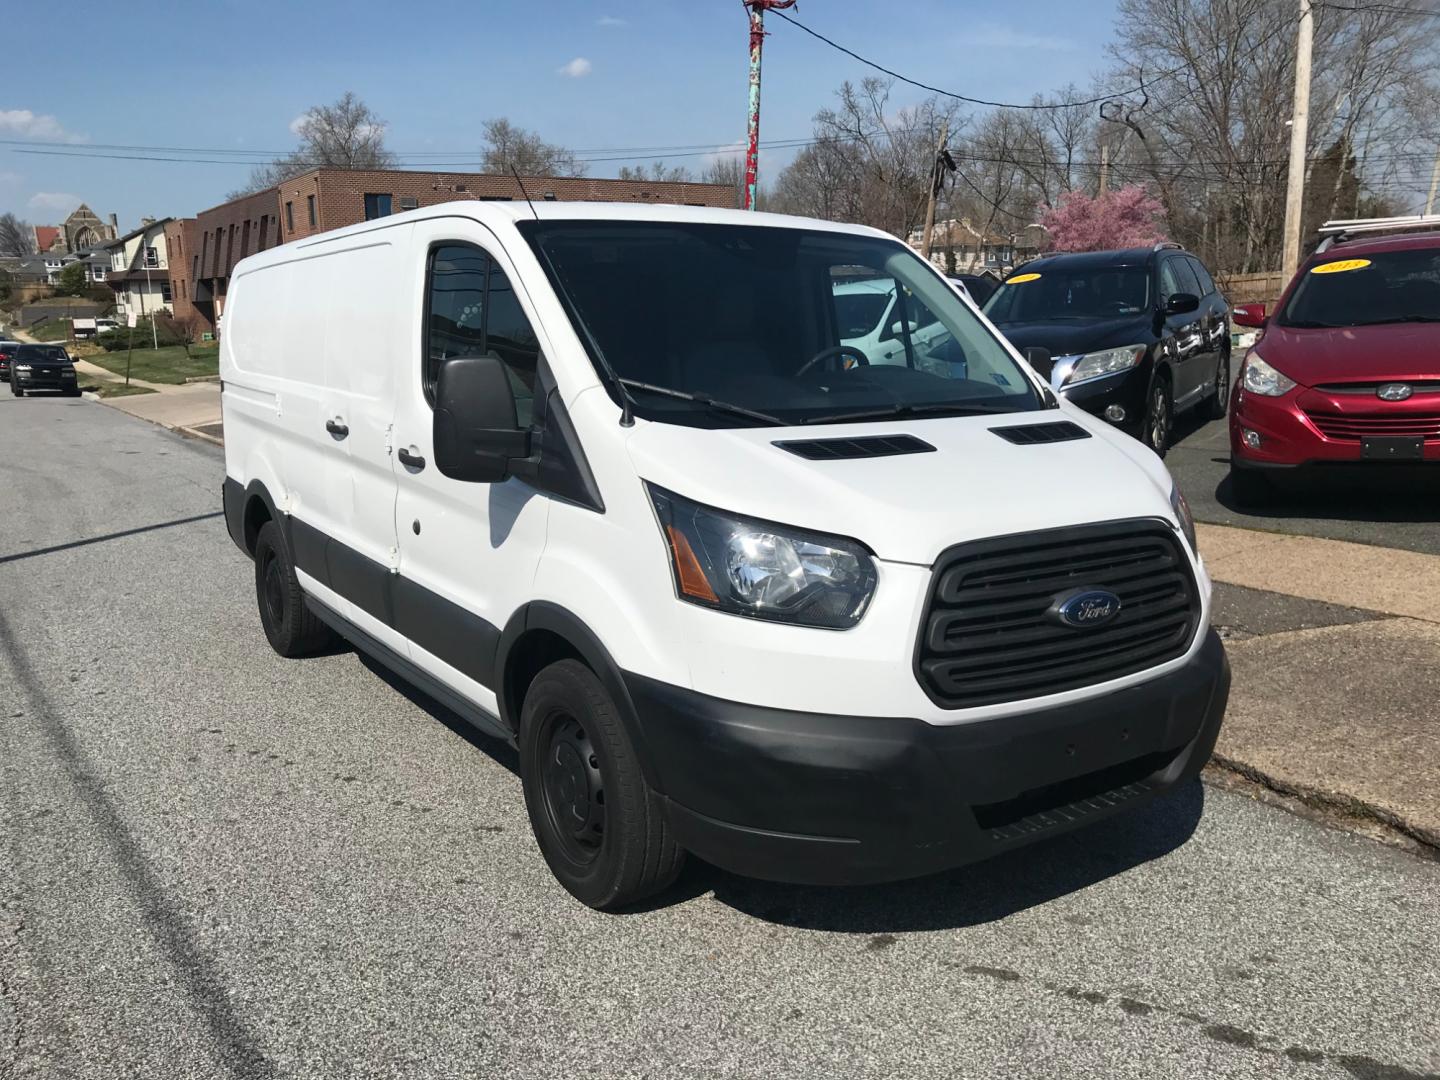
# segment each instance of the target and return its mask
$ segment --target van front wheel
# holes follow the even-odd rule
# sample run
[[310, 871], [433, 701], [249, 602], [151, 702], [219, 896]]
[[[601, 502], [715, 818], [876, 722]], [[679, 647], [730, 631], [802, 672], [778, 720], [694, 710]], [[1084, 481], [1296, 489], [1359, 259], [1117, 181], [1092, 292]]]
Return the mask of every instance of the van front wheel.
[[562, 660], [543, 669], [532, 682], [523, 702], [519, 740], [521, 774], [528, 814], [542, 853], [555, 878], [576, 898], [594, 909], [609, 910], [626, 907], [663, 890], [674, 881], [683, 864], [684, 852], [676, 844], [661, 801], [646, 783], [637, 755], [608, 691], [588, 667], [576, 660]]
[[292, 563], [286, 550], [278, 526], [270, 520], [259, 531], [255, 548], [255, 581], [258, 609], [266, 638], [281, 657], [292, 658], [313, 654], [333, 643], [334, 633], [308, 609]]

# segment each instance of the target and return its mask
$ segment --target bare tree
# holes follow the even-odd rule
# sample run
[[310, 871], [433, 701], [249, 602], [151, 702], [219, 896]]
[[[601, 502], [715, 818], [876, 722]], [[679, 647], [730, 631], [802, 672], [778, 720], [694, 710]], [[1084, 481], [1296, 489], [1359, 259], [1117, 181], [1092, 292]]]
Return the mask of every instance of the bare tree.
[[578, 160], [574, 152], [564, 147], [546, 142], [537, 134], [513, 124], [507, 118], [498, 118], [484, 122], [486, 144], [483, 149], [482, 170], [492, 173], [508, 173], [512, 168], [521, 175], [538, 176], [584, 176], [587, 170], [586, 164]]
[[948, 122], [952, 133], [959, 133], [964, 125], [956, 104], [933, 96], [912, 107], [893, 109], [890, 103], [892, 82], [870, 76], [857, 86], [847, 81], [837, 90], [838, 106], [820, 110], [814, 117], [815, 143], [801, 151], [777, 179], [774, 192], [777, 209], [868, 224], [905, 238], [923, 222], [936, 146], [942, 124]]
[[639, 181], [684, 182], [692, 180], [692, 175], [686, 166], [667, 166], [661, 161], [656, 161], [647, 166], [622, 166], [617, 177], [621, 180]]
[[[1270, 270], [1279, 260], [1294, 67], [1295, 8], [1292, 0], [1119, 0], [1115, 81], [1133, 84], [1151, 72], [1142, 107], [1126, 106], [1131, 123], [1116, 131], [1115, 182], [1146, 180], [1161, 193], [1172, 234], [1221, 268], [1237, 271]], [[1414, 189], [1435, 145], [1436, 38], [1414, 14], [1421, 7], [1413, 0], [1339, 10], [1317, 4], [1306, 220], [1348, 215], [1366, 199], [1410, 184]], [[1176, 74], [1153, 79], [1156, 69], [1181, 68]]]
[[33, 234], [28, 223], [20, 220], [11, 211], [0, 216], [0, 255], [11, 256], [21, 256], [33, 253]]
[[352, 169], [380, 169], [393, 167], [397, 159], [384, 147], [386, 124], [352, 92], [348, 91], [333, 104], [314, 106], [304, 114], [294, 128], [301, 141], [300, 146], [291, 154], [254, 169], [246, 186], [230, 194], [231, 198], [259, 191], [317, 167]]

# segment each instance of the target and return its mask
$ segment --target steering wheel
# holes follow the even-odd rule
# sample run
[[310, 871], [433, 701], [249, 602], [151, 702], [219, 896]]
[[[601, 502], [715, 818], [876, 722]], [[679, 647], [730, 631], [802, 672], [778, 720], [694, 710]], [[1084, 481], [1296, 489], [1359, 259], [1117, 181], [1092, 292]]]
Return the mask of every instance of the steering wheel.
[[848, 355], [854, 358], [858, 366], [869, 366], [870, 362], [866, 354], [856, 347], [845, 345], [840, 345], [821, 350], [804, 363], [795, 373], [796, 377], [803, 375], [818, 363], [831, 357]]

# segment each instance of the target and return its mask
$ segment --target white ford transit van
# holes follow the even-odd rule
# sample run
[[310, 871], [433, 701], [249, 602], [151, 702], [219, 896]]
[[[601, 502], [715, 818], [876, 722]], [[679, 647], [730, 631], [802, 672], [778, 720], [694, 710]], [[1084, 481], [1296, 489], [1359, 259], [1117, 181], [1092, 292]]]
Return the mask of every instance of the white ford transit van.
[[[856, 883], [917, 875], [987, 857], [1104, 817], [1194, 777], [1212, 751], [1229, 691], [1228, 662], [1209, 624], [1210, 588], [1184, 501], [1150, 450], [1055, 397], [971, 304], [899, 240], [871, 229], [772, 215], [680, 207], [462, 202], [392, 216], [265, 251], [238, 264], [231, 281], [221, 350], [228, 531], [253, 561], [261, 626], [281, 656], [303, 656], [337, 633], [518, 752], [523, 790], [540, 850], [560, 883], [597, 909], [628, 905], [667, 886], [688, 851], [736, 872], [791, 882]], [[892, 302], [884, 361], [851, 343], [837, 312], [861, 283]]]

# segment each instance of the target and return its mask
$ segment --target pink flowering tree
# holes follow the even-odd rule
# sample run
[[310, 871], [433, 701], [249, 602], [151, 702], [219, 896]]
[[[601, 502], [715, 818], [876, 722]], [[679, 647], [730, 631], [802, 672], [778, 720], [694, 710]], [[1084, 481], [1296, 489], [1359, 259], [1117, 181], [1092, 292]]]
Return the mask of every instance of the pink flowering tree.
[[1092, 197], [1080, 191], [1072, 191], [1062, 196], [1057, 206], [1046, 208], [1039, 221], [1046, 229], [1050, 250], [1060, 252], [1080, 252], [1150, 246], [1167, 239], [1163, 221], [1163, 206], [1140, 185], [1129, 185]]

